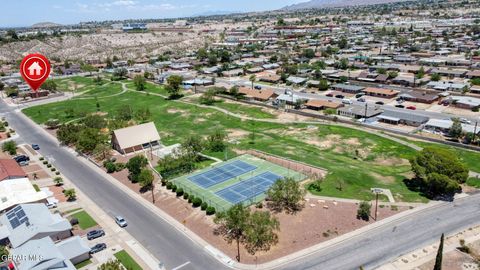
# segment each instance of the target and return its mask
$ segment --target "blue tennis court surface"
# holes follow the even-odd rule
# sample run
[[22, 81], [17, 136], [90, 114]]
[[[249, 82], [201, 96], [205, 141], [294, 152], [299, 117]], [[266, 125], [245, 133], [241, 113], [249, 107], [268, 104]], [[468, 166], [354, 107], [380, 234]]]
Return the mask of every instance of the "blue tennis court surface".
[[242, 202], [255, 197], [267, 191], [274, 182], [283, 177], [270, 172], [266, 172], [243, 181], [239, 182], [231, 186], [216, 192], [215, 194], [232, 203], [233, 204], [241, 203]]
[[221, 183], [238, 176], [254, 170], [258, 167], [239, 160], [235, 161], [207, 171], [187, 178], [190, 179], [189, 180], [204, 188], [207, 188], [217, 184]]

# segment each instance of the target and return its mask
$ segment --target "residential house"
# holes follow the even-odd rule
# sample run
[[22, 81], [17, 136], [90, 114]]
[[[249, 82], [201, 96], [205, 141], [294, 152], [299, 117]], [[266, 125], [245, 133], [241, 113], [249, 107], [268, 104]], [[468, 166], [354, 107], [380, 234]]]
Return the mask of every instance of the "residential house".
[[401, 94], [399, 97], [404, 100], [407, 101], [422, 103], [431, 104], [436, 101], [440, 99], [439, 95], [434, 93], [430, 93], [426, 91], [409, 91], [411, 92]]
[[239, 89], [239, 93], [245, 95], [245, 97], [255, 100], [264, 102], [273, 99], [277, 98], [279, 96], [271, 89], [263, 89], [259, 90], [253, 89], [246, 87], [240, 87]]
[[[430, 119], [426, 124], [425, 122], [424, 129], [425, 131], [434, 132], [441, 132], [445, 134], [448, 134], [453, 124], [453, 121], [449, 119]], [[477, 128], [473, 125], [461, 123], [462, 128], [462, 132], [463, 131], [467, 133], [472, 133], [476, 132], [478, 135], [480, 132], [480, 127]]]
[[451, 96], [450, 98], [452, 101], [452, 105], [459, 108], [470, 109], [476, 108], [480, 108], [480, 98], [476, 98], [467, 96]]
[[468, 87], [468, 85], [464, 83], [459, 83], [443, 81], [431, 81], [427, 85], [426, 84], [427, 88], [434, 89], [440, 91], [451, 91], [462, 92], [465, 87]]
[[347, 84], [336, 84], [331, 87], [334, 90], [343, 92], [348, 93], [355, 94], [360, 92], [366, 88], [364, 87], [355, 85]]
[[12, 248], [16, 248], [31, 240], [43, 238], [49, 236], [52, 240], [56, 241], [68, 238], [72, 235], [71, 231], [72, 227], [70, 223], [58, 213], [52, 214], [44, 203], [34, 203], [32, 204], [20, 204], [8, 211], [2, 216], [0, 218], [0, 243], [8, 242]]
[[307, 80], [306, 78], [293, 76], [289, 76], [287, 79], [287, 82], [290, 82], [292, 84], [300, 85], [304, 84]]
[[271, 83], [277, 83], [281, 80], [281, 76], [271, 73], [265, 73], [258, 76], [259, 81], [261, 81]]
[[20, 204], [28, 203], [41, 202], [45, 202], [48, 196], [44, 191], [37, 191], [33, 186], [28, 178], [19, 178], [17, 179], [9, 179], [0, 181], [0, 212], [11, 209], [11, 208]]
[[399, 124], [412, 126], [417, 127], [425, 123], [429, 120], [429, 117], [424, 116], [407, 112], [391, 111], [386, 110], [382, 114], [377, 116], [377, 119], [381, 122], [397, 125]]
[[231, 69], [233, 70], [224, 71], [222, 72], [223, 76], [228, 77], [233, 77], [243, 75], [243, 73], [244, 73], [242, 69]]
[[394, 90], [390, 89], [380, 88], [368, 87], [363, 90], [364, 93], [365, 91], [366, 95], [377, 97], [385, 98], [389, 99], [393, 98], [399, 94], [399, 91]]
[[295, 105], [299, 103], [299, 102], [303, 102], [307, 100], [305, 97], [302, 97], [295, 94], [282, 94], [278, 96], [276, 100], [281, 103], [287, 104], [290, 105]]
[[24, 178], [28, 176], [27, 175], [14, 159], [0, 159], [0, 181], [8, 179]]
[[337, 112], [338, 115], [343, 116], [349, 117], [357, 119], [362, 118], [368, 118], [376, 116], [382, 113], [384, 111], [378, 106], [374, 106], [370, 105], [370, 107], [367, 103], [363, 106], [364, 105], [351, 105], [347, 107], [343, 107], [338, 109]]
[[343, 104], [339, 102], [335, 102], [328, 100], [317, 100], [309, 99], [305, 105], [308, 109], [316, 110], [333, 109], [337, 109], [344, 106]]
[[54, 243], [51, 238], [47, 237], [40, 239], [32, 240], [17, 248], [11, 250], [11, 254], [15, 265], [15, 269], [22, 270], [45, 270], [49, 269], [68, 270], [74, 270], [76, 269], [74, 265], [89, 259], [90, 257], [89, 253], [90, 249], [84, 241], [78, 236], [77, 236], [58, 243]]
[[135, 152], [150, 148], [159, 146], [160, 142], [160, 137], [154, 123], [152, 122], [120, 129], [113, 131], [112, 142], [113, 148], [122, 154], [126, 154]]

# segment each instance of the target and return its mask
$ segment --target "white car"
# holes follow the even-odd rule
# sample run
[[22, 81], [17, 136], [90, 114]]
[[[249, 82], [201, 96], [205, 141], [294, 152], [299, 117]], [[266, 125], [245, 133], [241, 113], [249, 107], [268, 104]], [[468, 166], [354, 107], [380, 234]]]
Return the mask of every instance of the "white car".
[[123, 228], [124, 226], [125, 228], [128, 224], [127, 222], [123, 217], [119, 216], [115, 216], [115, 221], [117, 224], [118, 225]]
[[46, 202], [45, 205], [50, 209], [57, 208], [57, 203], [55, 202]]

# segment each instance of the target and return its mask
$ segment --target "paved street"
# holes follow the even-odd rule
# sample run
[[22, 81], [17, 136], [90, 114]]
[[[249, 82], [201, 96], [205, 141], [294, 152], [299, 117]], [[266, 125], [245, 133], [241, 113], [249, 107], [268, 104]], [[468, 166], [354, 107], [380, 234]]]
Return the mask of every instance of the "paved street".
[[[0, 113], [5, 113], [8, 121], [21, 136], [22, 140], [28, 143], [38, 143], [41, 147], [40, 153], [45, 156], [50, 156], [56, 161], [52, 162], [87, 195], [111, 215], [118, 214], [125, 216], [129, 223], [127, 231], [170, 269], [183, 265], [182, 269], [223, 269], [227, 268], [207, 253], [203, 247], [198, 246], [140, 203], [131, 199], [125, 192], [110, 183], [101, 175], [82, 163], [72, 154], [65, 149], [60, 147], [37, 127], [22, 117], [0, 100]], [[480, 223], [480, 195], [474, 195], [454, 203], [444, 203], [437, 207], [399, 219], [364, 233], [349, 240], [307, 255], [285, 260], [286, 264], [276, 268], [292, 269], [353, 270], [364, 264], [367, 269], [371, 269], [409, 251], [437, 240], [442, 232], [447, 233], [452, 233], [468, 226]]]

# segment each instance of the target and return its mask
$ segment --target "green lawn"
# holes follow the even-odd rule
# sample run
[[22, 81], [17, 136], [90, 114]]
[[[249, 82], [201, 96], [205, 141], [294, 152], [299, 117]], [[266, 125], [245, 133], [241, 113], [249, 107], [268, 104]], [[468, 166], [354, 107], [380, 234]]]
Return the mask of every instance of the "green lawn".
[[93, 262], [89, 259], [87, 260], [74, 265], [76, 269], [79, 269], [88, 265], [92, 263]]
[[472, 177], [471, 177], [467, 179], [466, 184], [473, 187], [480, 188], [480, 178]]
[[126, 269], [131, 270], [142, 270], [142, 269], [138, 263], [124, 250], [123, 250], [114, 254], [114, 255], [121, 263]]
[[71, 215], [71, 217], [77, 218], [79, 222], [79, 227], [83, 230], [91, 228], [97, 225], [97, 222], [85, 211], [81, 211]]
[[213, 106], [225, 109], [233, 113], [243, 115], [254, 118], [261, 119], [271, 119], [276, 118], [276, 116], [263, 110], [263, 108], [254, 106], [239, 105], [239, 104], [230, 103], [219, 101], [221, 102], [216, 102]]
[[[114, 115], [122, 105], [130, 105], [133, 109], [148, 108], [151, 112], [163, 144], [168, 145], [181, 142], [190, 135], [205, 137], [219, 129], [231, 132], [239, 132], [244, 134], [235, 138], [228, 149], [228, 158], [234, 157], [233, 149], [255, 149], [311, 164], [327, 169], [328, 173], [319, 195], [361, 199], [372, 199], [371, 187], [389, 188], [397, 201], [423, 202], [427, 200], [417, 192], [409, 190], [402, 180], [412, 176], [408, 160], [416, 151], [401, 144], [364, 131], [333, 125], [283, 124], [241, 120], [218, 111], [213, 108], [202, 108], [197, 106], [164, 99], [158, 96], [141, 94], [135, 91], [130, 91], [117, 96], [100, 98], [104, 92], [97, 90], [85, 93], [91, 97], [98, 96], [97, 102], [94, 98], [84, 99], [80, 98], [28, 108], [22, 111], [40, 125], [52, 118], [65, 122], [78, 118], [87, 113], [96, 111], [96, 102], [100, 103], [100, 109], [110, 115]], [[451, 147], [414, 141], [409, 141], [421, 146], [434, 145], [438, 147], [447, 148], [457, 152], [471, 170], [480, 172], [480, 153]], [[239, 104], [217, 103], [230, 109], [257, 117], [260, 113], [258, 109]], [[74, 116], [68, 120], [65, 110], [73, 108]], [[221, 159], [224, 159], [224, 153], [205, 153]], [[151, 85], [159, 92], [163, 87]], [[124, 80], [130, 87], [132, 82]], [[120, 90], [112, 89], [115, 94]], [[253, 142], [250, 134], [254, 134]]]

